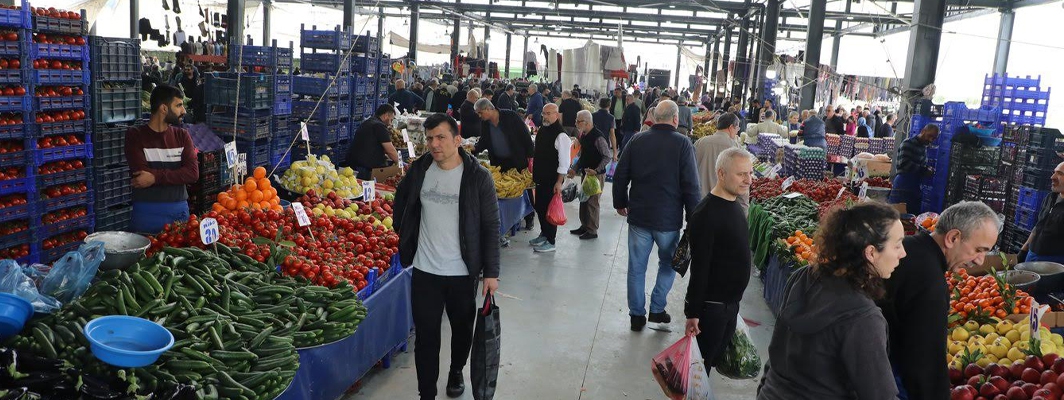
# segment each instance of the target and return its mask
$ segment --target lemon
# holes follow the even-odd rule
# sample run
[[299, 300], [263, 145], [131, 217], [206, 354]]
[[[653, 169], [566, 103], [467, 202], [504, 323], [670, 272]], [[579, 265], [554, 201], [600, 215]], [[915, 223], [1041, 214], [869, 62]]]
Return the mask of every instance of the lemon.
[[968, 321], [963, 325], [964, 329], [965, 329], [971, 332], [977, 331], [979, 329], [979, 325], [977, 322], [973, 321]]
[[1024, 359], [1024, 353], [1019, 347], [1013, 347], [1007, 351], [1007, 358], [1013, 360], [1020, 360]]
[[1022, 331], [1020, 334], [1020, 342], [1024, 342], [1025, 343], [1030, 339], [1031, 335], [1032, 334], [1028, 331]]
[[1015, 347], [1020, 349], [1021, 350], [1028, 350], [1030, 349], [1030, 345], [1028, 341], [1020, 341], [1014, 345]]
[[983, 342], [985, 345], [989, 345], [995, 342], [1000, 336], [995, 332], [991, 332], [984, 337]]
[[997, 333], [1001, 335], [1006, 335], [1009, 331], [1013, 329], [1013, 325], [1011, 321], [1005, 320], [1001, 320], [996, 326]]
[[983, 325], [979, 327], [979, 332], [984, 335], [987, 335], [996, 332], [996, 328], [992, 325], [988, 324]]
[[982, 344], [983, 340], [982, 336], [976, 335], [972, 335], [974, 336], [970, 336], [967, 342], [969, 346], [970, 347], [977, 344]]
[[1004, 366], [1012, 366], [1010, 365], [1014, 362], [1008, 358], [1001, 358], [998, 360], [998, 364]]
[[1041, 342], [1040, 346], [1040, 350], [1042, 354], [1054, 354], [1058, 351], [1056, 351], [1056, 347], [1052, 344], [1048, 342]]
[[1012, 346], [1012, 342], [1010, 340], [1005, 337], [1002, 337], [995, 340], [994, 344], [1003, 346], [1007, 349], [1011, 347]]
[[1052, 334], [1052, 336], [1051, 340], [1055, 345], [1060, 346], [1064, 345], [1064, 337], [1058, 334]]
[[998, 344], [994, 344], [988, 347], [989, 352], [988, 356], [992, 355], [994, 358], [998, 358], [1007, 357], [1009, 348]]
[[986, 354], [983, 358], [988, 360], [988, 364], [991, 363], [995, 363], [999, 362], [999, 357], [992, 353], [990, 354]]
[[976, 364], [981, 367], [984, 368], [988, 366], [991, 362], [990, 357], [989, 355], [983, 357], [976, 361]]
[[1015, 343], [1021, 339], [1021, 335], [1019, 331], [1015, 330], [1011, 330], [1004, 335], [1004, 337], [1008, 339], [1011, 343]]

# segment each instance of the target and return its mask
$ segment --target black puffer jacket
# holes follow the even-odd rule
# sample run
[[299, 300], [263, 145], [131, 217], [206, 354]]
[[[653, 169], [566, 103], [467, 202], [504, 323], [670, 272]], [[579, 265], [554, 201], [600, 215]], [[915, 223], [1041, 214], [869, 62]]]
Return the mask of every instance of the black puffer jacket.
[[[464, 165], [459, 196], [459, 236], [461, 240], [461, 254], [471, 277], [498, 278], [500, 270], [500, 258], [499, 247], [500, 223], [496, 193], [491, 174], [477, 162], [475, 158], [460, 147], [459, 154], [462, 158]], [[430, 154], [425, 154], [413, 163], [408, 173], [397, 188], [393, 218], [400, 237], [399, 248], [401, 264], [405, 266], [412, 265], [417, 251], [420, 232], [421, 211], [420, 192], [428, 169], [434, 161]]]

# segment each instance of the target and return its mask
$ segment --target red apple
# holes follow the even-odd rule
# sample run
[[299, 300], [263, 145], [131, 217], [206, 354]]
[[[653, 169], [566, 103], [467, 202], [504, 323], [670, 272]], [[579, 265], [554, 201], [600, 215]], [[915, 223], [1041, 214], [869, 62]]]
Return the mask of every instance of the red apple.
[[1029, 396], [1027, 397], [1032, 397], [1036, 391], [1040, 389], [1039, 386], [1033, 383], [1027, 383], [1022, 386], [1023, 391]]
[[1036, 369], [1039, 373], [1045, 369], [1044, 363], [1042, 361], [1039, 357], [1032, 355], [1028, 355], [1024, 362], [1024, 366], [1027, 368], [1031, 368]]
[[985, 376], [983, 375], [976, 375], [971, 377], [966, 381], [967, 385], [977, 388], [981, 387], [982, 383], [986, 382]]
[[986, 375], [993, 376], [1008, 377], [1010, 373], [1009, 369], [1004, 366], [994, 363], [990, 363], [986, 368]]
[[1051, 367], [1059, 357], [1060, 356], [1054, 353], [1049, 353], [1051, 354], [1047, 354], [1043, 355], [1042, 360], [1044, 364], [1047, 368]]
[[1012, 377], [1018, 379], [1020, 378], [1024, 369], [1026, 369], [1023, 360], [1016, 360], [1010, 367], [1010, 372]]
[[1002, 394], [998, 394], [991, 400], [1009, 400], [1006, 395]]
[[1041, 375], [1040, 382], [1043, 386], [1049, 383], [1055, 383], [1059, 375], [1051, 370], [1045, 370]]
[[954, 388], [951, 392], [950, 400], [974, 400], [974, 396], [975, 397], [969, 389], [974, 390], [969, 386], [965, 385], [961, 385]]
[[1042, 397], [1046, 399], [1047, 400], [1053, 399], [1051, 391], [1043, 388], [1038, 390], [1034, 392], [1034, 396], [1032, 396], [1036, 398], [1038, 397]]
[[1009, 388], [1010, 384], [1006, 379], [1000, 376], [993, 376], [988, 379], [988, 382], [992, 384], [998, 388], [1001, 392], [1005, 392]]
[[1059, 398], [1063, 393], [1064, 395], [1064, 390], [1061, 389], [1060, 385], [1054, 382], [1051, 382], [1043, 385], [1043, 389], [1047, 389], [1051, 391], [1055, 397]]
[[1010, 387], [1006, 393], [1006, 397], [1010, 400], [1028, 400], [1029, 396], [1024, 392], [1022, 388], [1016, 387]]
[[991, 398], [1001, 393], [1001, 390], [996, 386], [990, 382], [986, 382], [981, 385], [979, 394], [984, 397]]
[[964, 381], [964, 377], [962, 371], [951, 366], [948, 371], [949, 378], [951, 383], [957, 384]]
[[1051, 369], [1059, 374], [1064, 374], [1064, 358], [1060, 358], [1058, 357], [1053, 363], [1051, 367]]
[[1033, 368], [1027, 368], [1023, 370], [1020, 376], [1021, 380], [1034, 384], [1039, 384], [1041, 377], [1040, 371]]

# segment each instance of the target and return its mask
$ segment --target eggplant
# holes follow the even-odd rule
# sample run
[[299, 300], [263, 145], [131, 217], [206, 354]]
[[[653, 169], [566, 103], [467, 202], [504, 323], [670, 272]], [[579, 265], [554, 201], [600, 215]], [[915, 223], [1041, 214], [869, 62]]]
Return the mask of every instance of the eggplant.
[[27, 393], [28, 389], [24, 387], [18, 388], [6, 389], [0, 392], [0, 400], [18, 400], [23, 398]]
[[79, 392], [84, 395], [86, 399], [112, 400], [121, 398], [125, 393], [121, 391], [113, 390], [111, 386], [106, 380], [87, 374], [82, 374], [82, 385]]
[[46, 391], [64, 381], [69, 379], [65, 374], [61, 373], [31, 372], [26, 374], [26, 376], [20, 379], [16, 379], [13, 383], [17, 386], [24, 386], [36, 392]]
[[178, 384], [172, 388], [162, 392], [157, 392], [153, 398], [153, 400], [196, 400], [196, 387], [182, 384]]
[[36, 356], [26, 352], [16, 352], [15, 355], [17, 361], [17, 365], [20, 372], [35, 372], [58, 373], [64, 372], [67, 366], [64, 361], [57, 359], [50, 359]]

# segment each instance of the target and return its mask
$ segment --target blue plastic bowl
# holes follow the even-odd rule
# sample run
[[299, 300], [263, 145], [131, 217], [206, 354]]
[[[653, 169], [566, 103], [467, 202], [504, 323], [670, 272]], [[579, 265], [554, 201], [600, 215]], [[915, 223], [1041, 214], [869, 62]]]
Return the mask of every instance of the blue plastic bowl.
[[970, 127], [969, 128], [970, 132], [978, 136], [983, 137], [989, 137], [993, 135], [996, 131], [995, 129], [983, 128]]
[[981, 136], [980, 138], [982, 145], [986, 146], [995, 147], [1000, 146], [1003, 140], [1002, 138], [988, 137], [983, 137]]
[[102, 317], [90, 321], [84, 328], [84, 333], [90, 343], [90, 350], [100, 361], [114, 366], [126, 368], [142, 367], [153, 364], [159, 357], [163, 353], [170, 349], [174, 343], [174, 337], [168, 330], [160, 325], [148, 320], [136, 317], [115, 315]]
[[19, 333], [23, 328], [25, 323], [33, 313], [33, 309], [31, 303], [26, 300], [14, 295], [6, 293], [0, 293], [0, 337], [5, 339], [13, 336]]

